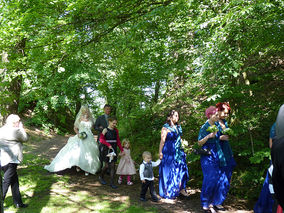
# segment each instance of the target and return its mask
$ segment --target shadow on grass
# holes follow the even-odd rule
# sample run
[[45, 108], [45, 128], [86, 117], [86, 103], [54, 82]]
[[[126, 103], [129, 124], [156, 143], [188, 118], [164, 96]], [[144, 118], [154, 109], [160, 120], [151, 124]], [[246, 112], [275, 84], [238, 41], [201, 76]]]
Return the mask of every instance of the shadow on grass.
[[17, 171], [19, 178], [19, 182], [22, 199], [24, 203], [29, 205], [27, 208], [15, 209], [13, 205], [13, 200], [11, 194], [12, 193], [8, 193], [5, 201], [5, 205], [8, 209], [4, 211], [23, 212], [41, 212], [48, 202], [50, 198], [51, 187], [54, 183], [58, 182], [58, 178], [51, 176], [46, 176], [42, 174], [43, 166], [48, 161], [31, 154], [26, 154], [24, 158], [24, 162], [19, 166]]

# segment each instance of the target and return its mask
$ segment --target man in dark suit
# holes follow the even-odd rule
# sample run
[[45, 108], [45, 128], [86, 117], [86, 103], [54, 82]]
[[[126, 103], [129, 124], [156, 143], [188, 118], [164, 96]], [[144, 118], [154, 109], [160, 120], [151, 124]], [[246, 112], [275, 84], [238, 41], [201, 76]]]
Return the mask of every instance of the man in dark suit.
[[[108, 127], [108, 118], [111, 112], [111, 106], [108, 104], [107, 103], [104, 107], [104, 114], [100, 116], [97, 118], [94, 126], [95, 130], [99, 131], [98, 132], [98, 137], [100, 134], [103, 130], [103, 129]], [[98, 140], [99, 142], [99, 139]]]
[[111, 106], [108, 104], [107, 103], [104, 107], [104, 114], [100, 116], [96, 119], [96, 121], [94, 125], [95, 130], [99, 131], [98, 132], [97, 142], [99, 143], [100, 156], [101, 166], [103, 165], [103, 160], [101, 154], [103, 146], [102, 145], [99, 141], [99, 137], [101, 133], [103, 130], [104, 129], [108, 127], [108, 117], [110, 116], [111, 112]]

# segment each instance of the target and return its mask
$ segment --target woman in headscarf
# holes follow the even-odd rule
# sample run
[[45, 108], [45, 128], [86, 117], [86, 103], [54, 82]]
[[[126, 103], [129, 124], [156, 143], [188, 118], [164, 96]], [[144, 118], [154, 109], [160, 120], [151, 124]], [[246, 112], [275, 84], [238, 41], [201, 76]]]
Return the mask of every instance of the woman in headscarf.
[[276, 122], [276, 136], [273, 141], [271, 151], [272, 162], [273, 166], [272, 181], [276, 200], [280, 206], [284, 209], [284, 154], [283, 156], [284, 150], [284, 103], [280, 108], [278, 114]]
[[74, 125], [74, 130], [77, 134], [74, 136], [69, 138], [67, 143], [59, 152], [53, 160], [50, 165], [46, 165], [44, 168], [51, 172], [58, 172], [71, 167], [76, 166], [77, 171], [83, 170], [87, 176], [89, 173], [94, 174], [100, 169], [99, 150], [97, 142], [95, 141], [91, 130], [93, 125], [94, 125], [94, 121], [91, 112], [87, 106], [82, 106], [79, 112], [76, 117]]

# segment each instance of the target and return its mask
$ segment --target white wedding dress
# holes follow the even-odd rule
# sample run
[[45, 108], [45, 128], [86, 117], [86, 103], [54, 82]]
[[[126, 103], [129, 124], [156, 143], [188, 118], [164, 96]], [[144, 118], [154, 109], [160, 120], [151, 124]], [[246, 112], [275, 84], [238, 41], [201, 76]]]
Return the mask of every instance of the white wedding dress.
[[78, 126], [80, 132], [86, 132], [87, 136], [85, 139], [81, 139], [76, 135], [69, 138], [67, 143], [59, 152], [53, 160], [50, 165], [46, 165], [44, 168], [51, 172], [56, 172], [61, 171], [65, 169], [70, 168], [73, 166], [77, 166], [86, 172], [94, 174], [100, 169], [99, 150], [97, 142], [94, 139], [94, 137], [91, 131], [92, 125], [93, 123], [90, 121], [81, 121]]

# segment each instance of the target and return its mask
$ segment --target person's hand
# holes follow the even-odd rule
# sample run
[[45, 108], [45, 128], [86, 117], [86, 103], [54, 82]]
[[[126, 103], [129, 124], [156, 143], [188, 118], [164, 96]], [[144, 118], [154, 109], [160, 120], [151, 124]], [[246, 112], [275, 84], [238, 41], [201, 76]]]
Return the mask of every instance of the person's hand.
[[229, 136], [227, 135], [221, 135], [220, 138], [220, 140], [225, 140], [225, 141], [229, 140]]
[[120, 152], [119, 155], [121, 156], [125, 155], [125, 154], [124, 150], [123, 152]]
[[106, 128], [104, 129], [103, 129], [102, 133], [104, 136], [107, 132], [107, 128]]
[[112, 146], [107, 147], [110, 149], [112, 149]]
[[163, 156], [163, 155], [162, 151], [159, 155], [160, 160], [162, 160]]
[[140, 180], [143, 182], [141, 183], [146, 183], [146, 181], [144, 180]]
[[215, 133], [210, 133], [208, 136], [208, 138], [214, 138], [215, 137]]

